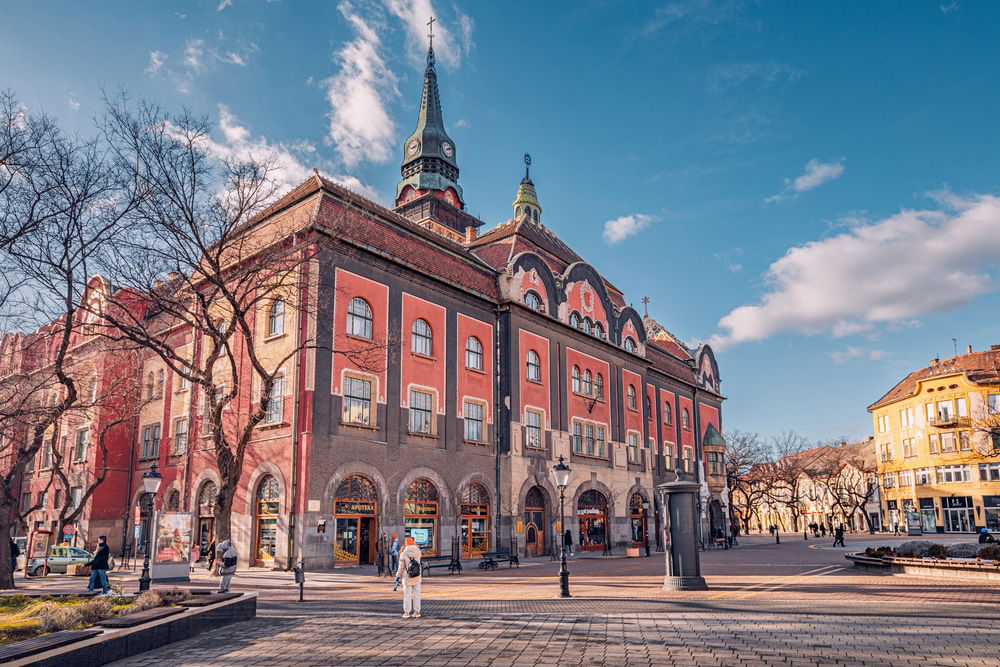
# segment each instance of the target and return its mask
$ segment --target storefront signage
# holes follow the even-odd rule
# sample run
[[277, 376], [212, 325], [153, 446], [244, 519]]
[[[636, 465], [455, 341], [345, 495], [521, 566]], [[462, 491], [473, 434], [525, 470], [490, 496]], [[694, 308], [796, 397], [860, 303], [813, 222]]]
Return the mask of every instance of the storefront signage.
[[337, 500], [335, 503], [335, 514], [340, 515], [374, 515], [376, 512], [375, 501], [363, 501]]
[[964, 508], [971, 507], [971, 499], [968, 497], [944, 497], [941, 499], [944, 507], [949, 508]]
[[578, 515], [586, 515], [599, 516], [603, 515], [603, 511], [598, 508], [578, 508]]
[[461, 512], [463, 515], [480, 516], [487, 516], [489, 513], [487, 505], [471, 504], [461, 504]]
[[404, 502], [404, 514], [411, 515], [428, 515], [433, 516], [437, 514], [437, 503], [415, 502]]
[[429, 540], [429, 529], [414, 528], [410, 530], [410, 535], [414, 540], [417, 545], [426, 545]]

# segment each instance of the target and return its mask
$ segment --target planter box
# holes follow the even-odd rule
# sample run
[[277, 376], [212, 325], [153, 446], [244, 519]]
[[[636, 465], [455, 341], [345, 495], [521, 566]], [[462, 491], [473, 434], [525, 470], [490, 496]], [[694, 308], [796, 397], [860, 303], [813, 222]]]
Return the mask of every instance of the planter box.
[[173, 615], [129, 628], [106, 628], [97, 636], [65, 646], [6, 663], [13, 666], [36, 665], [43, 667], [89, 667], [102, 665], [142, 653], [220, 627], [254, 618], [256, 614], [257, 593], [243, 593], [239, 597], [203, 607], [186, 609]]
[[626, 557], [633, 558], [640, 557], [640, 549], [637, 547], [626, 547]]
[[862, 554], [845, 554], [845, 558], [853, 562], [855, 568], [879, 571], [885, 574], [902, 574], [928, 576], [939, 578], [1000, 582], [1000, 562], [992, 561], [955, 561], [921, 558], [888, 557], [883, 559], [869, 557]]

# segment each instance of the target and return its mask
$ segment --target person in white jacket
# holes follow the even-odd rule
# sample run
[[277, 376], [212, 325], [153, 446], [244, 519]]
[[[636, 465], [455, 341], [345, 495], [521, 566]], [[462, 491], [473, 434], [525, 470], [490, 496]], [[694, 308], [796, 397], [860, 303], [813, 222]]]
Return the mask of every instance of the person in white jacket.
[[233, 577], [236, 571], [237, 553], [229, 540], [224, 540], [218, 544], [218, 560], [220, 564], [219, 570], [220, 578], [218, 593], [229, 592], [230, 584]]
[[[395, 576], [403, 583], [403, 618], [421, 618], [421, 592], [422, 572], [420, 568], [421, 552], [412, 537], [405, 537], [405, 548], [400, 552], [399, 563]], [[411, 562], [415, 562], [417, 571], [421, 572], [415, 576], [409, 575], [409, 567]]]

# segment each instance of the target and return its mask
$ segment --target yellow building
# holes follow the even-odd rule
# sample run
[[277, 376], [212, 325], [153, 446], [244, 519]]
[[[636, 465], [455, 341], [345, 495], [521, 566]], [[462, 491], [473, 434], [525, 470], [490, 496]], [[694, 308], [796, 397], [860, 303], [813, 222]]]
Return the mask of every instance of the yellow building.
[[949, 359], [932, 361], [927, 367], [914, 371], [868, 408], [873, 416], [879, 484], [884, 524], [891, 529], [895, 523], [905, 532], [908, 515], [914, 522], [918, 519], [924, 532], [966, 533], [979, 531], [984, 525], [992, 532], [1000, 532], [1000, 345], [993, 345], [989, 351], [973, 352], [970, 345], [966, 353]]

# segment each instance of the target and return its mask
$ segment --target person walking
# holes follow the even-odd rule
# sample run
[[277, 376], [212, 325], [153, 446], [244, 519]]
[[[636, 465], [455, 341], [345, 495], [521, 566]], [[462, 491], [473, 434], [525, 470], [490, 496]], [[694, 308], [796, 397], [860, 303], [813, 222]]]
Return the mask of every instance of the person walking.
[[833, 545], [834, 547], [838, 546], [845, 547], [844, 538], [844, 529], [842, 525], [838, 525], [834, 533], [834, 540]]
[[823, 524], [820, 524], [820, 532], [822, 537], [825, 538], [827, 534], [827, 531], [825, 523], [821, 523]]
[[13, 579], [13, 574], [17, 569], [17, 558], [21, 555], [20, 550], [15, 541], [10, 537], [10, 555], [11, 559], [12, 581]]
[[88, 591], [94, 591], [99, 583], [102, 590], [102, 595], [107, 595], [109, 592], [109, 586], [107, 572], [109, 564], [110, 550], [107, 544], [107, 537], [102, 534], [99, 538], [99, 545], [94, 557], [85, 565], [91, 567], [91, 573], [88, 585]]
[[573, 543], [572, 534], [570, 529], [566, 529], [564, 536], [564, 548], [568, 557], [571, 557], [573, 554]]
[[391, 539], [391, 544], [389, 550], [389, 554], [391, 561], [391, 569], [394, 573], [398, 569], [399, 563], [400, 548], [397, 534], [392, 534]]
[[210, 573], [214, 574], [214, 564], [216, 559], [217, 553], [217, 547], [215, 541], [212, 541], [208, 547], [207, 552], [207, 568]]
[[412, 537], [405, 537], [405, 548], [399, 553], [399, 562], [395, 577], [403, 583], [403, 611], [402, 618], [421, 618], [421, 585], [422, 579], [421, 552]]
[[219, 572], [220, 578], [219, 593], [229, 592], [231, 581], [237, 569], [238, 556], [236, 551], [232, 546], [230, 540], [222, 540], [218, 546], [218, 559], [220, 563]]

